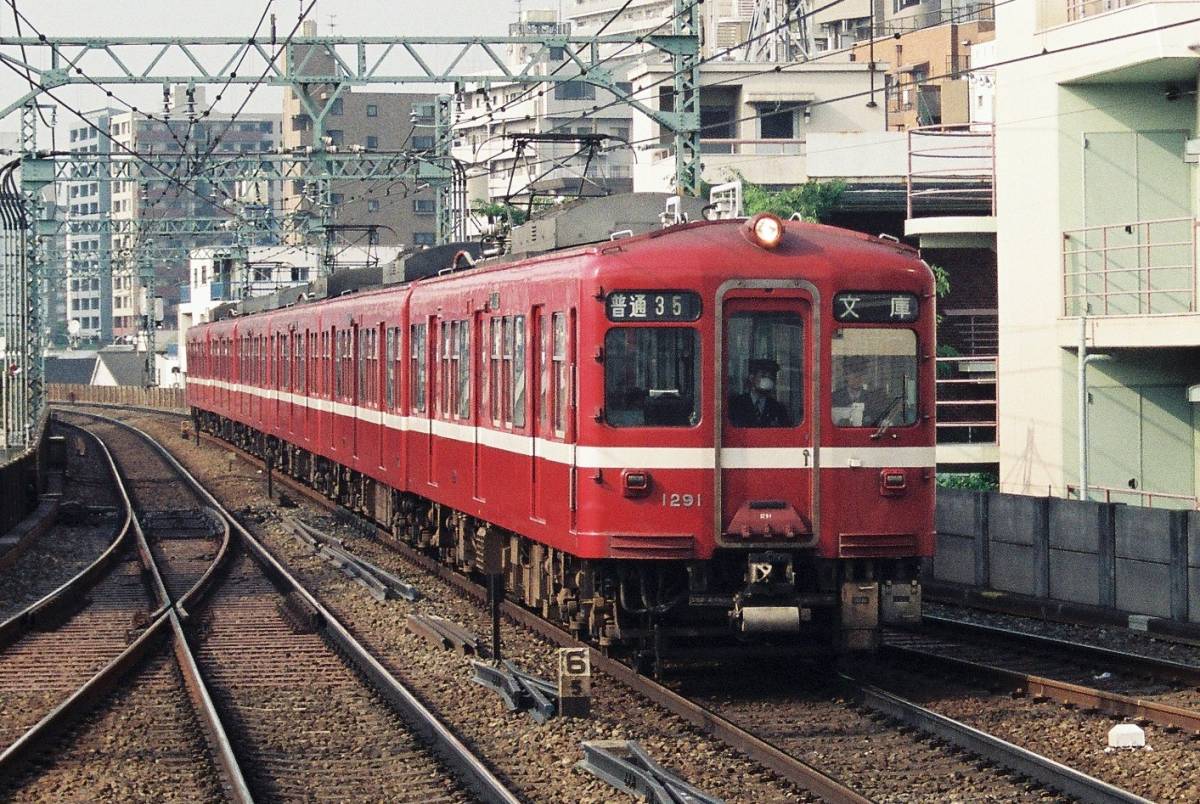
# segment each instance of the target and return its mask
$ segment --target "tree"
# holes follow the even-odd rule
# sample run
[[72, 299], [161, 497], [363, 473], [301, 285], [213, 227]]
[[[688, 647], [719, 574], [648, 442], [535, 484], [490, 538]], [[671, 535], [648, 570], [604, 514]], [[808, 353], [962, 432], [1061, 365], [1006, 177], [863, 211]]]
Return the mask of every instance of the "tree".
[[747, 182], [743, 178], [743, 210], [750, 216], [764, 211], [788, 219], [798, 212], [802, 219], [811, 222], [821, 222], [827, 219], [830, 213], [840, 200], [846, 188], [845, 183], [837, 180], [826, 182], [810, 180], [803, 184], [771, 192], [760, 185]]

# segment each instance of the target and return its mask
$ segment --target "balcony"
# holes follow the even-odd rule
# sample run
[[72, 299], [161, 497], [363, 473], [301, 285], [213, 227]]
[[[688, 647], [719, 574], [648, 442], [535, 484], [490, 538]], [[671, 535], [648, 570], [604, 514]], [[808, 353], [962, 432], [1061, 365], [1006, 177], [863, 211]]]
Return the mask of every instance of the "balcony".
[[950, 124], [918, 127], [908, 130], [907, 197], [906, 235], [919, 237], [922, 248], [995, 248], [995, 196], [994, 130], [990, 124]]
[[1173, 315], [1197, 312], [1196, 285], [1196, 220], [1185, 217], [1097, 226], [1064, 231], [1062, 248], [1063, 316], [1140, 316]]
[[936, 401], [937, 459], [938, 464], [964, 464], [977, 465], [994, 463], [998, 460], [997, 437], [997, 355], [937, 357]]

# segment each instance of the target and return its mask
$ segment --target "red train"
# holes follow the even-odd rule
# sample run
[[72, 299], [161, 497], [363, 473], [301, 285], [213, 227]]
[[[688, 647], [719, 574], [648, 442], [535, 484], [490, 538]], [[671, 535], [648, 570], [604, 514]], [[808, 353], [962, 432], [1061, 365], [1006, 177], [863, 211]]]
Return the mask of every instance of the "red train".
[[853, 232], [759, 215], [752, 219], [687, 223], [526, 258], [499, 260], [416, 281], [197, 326], [187, 331], [187, 398], [200, 426], [274, 461], [276, 466], [463, 569], [503, 574], [510, 595], [606, 645], [644, 638], [652, 627], [695, 639], [716, 633], [769, 634], [773, 640], [819, 639], [847, 649], [872, 648], [881, 622], [916, 618], [920, 611], [919, 563], [932, 553], [934, 481], [934, 298], [931, 272], [910, 247]]

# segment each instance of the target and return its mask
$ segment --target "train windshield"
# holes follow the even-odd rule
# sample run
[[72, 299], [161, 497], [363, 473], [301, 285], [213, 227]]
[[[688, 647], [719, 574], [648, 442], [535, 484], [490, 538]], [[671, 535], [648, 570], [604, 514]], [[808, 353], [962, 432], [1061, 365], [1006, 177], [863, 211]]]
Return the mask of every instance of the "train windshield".
[[912, 426], [917, 420], [917, 337], [912, 330], [893, 328], [843, 328], [835, 329], [832, 344], [832, 416], [835, 424], [846, 427]]
[[700, 417], [699, 383], [700, 357], [698, 334], [694, 329], [670, 327], [621, 327], [608, 330], [605, 340], [605, 421], [613, 427], [686, 427], [698, 424]]
[[726, 347], [728, 354], [727, 372], [729, 395], [727, 403], [728, 419], [733, 426], [744, 428], [792, 427], [798, 425], [803, 417], [803, 359], [804, 349], [802, 319], [796, 313], [788, 312], [763, 311], [735, 313], [728, 318]]

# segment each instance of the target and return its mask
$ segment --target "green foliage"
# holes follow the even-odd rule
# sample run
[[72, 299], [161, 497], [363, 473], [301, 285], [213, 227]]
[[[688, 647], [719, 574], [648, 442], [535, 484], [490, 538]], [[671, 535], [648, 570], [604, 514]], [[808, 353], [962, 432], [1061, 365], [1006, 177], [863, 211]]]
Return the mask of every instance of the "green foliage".
[[936, 485], [941, 488], [947, 488], [986, 491], [995, 491], [998, 487], [998, 477], [992, 473], [982, 472], [972, 473], [938, 473], [936, 479]]
[[[936, 372], [939, 379], [951, 377], [955, 371], [955, 364], [951, 362], [938, 362], [936, 366]], [[954, 346], [947, 344], [938, 344], [936, 352], [938, 357], [957, 357], [961, 356], [961, 352]]]
[[526, 222], [528, 216], [525, 210], [519, 207], [499, 202], [488, 202], [481, 199], [475, 199], [472, 203], [472, 212], [477, 215], [490, 218], [494, 220], [506, 220], [510, 226], [516, 226]]
[[836, 206], [846, 189], [846, 183], [839, 181], [820, 182], [812, 179], [804, 184], [771, 192], [759, 185], [743, 181], [743, 206], [746, 214], [752, 215], [762, 212], [772, 213], [786, 220], [797, 212], [805, 221], [820, 222], [825, 220]]
[[928, 264], [933, 273], [935, 280], [935, 293], [938, 298], [943, 298], [947, 296], [950, 291], [950, 280], [948, 272], [943, 268], [935, 264]]

